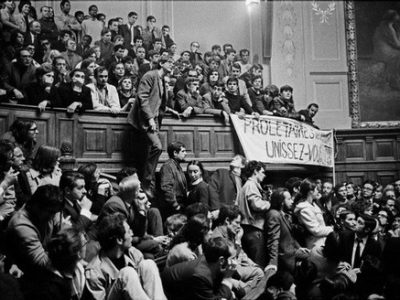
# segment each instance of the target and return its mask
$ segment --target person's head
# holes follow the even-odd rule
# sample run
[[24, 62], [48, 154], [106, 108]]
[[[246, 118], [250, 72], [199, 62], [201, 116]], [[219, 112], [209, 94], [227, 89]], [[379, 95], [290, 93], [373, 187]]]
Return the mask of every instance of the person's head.
[[26, 15], [28, 15], [30, 11], [31, 7], [31, 2], [26, 0], [23, 0], [19, 2], [18, 7], [18, 11], [23, 14]]
[[68, 30], [61, 30], [59, 34], [59, 40], [66, 45], [67, 41], [71, 39], [72, 39], [73, 35], [72, 31]]
[[[70, 74], [71, 81], [74, 86], [83, 86], [85, 81], [85, 71], [81, 69], [75, 69], [71, 71]], [[96, 68], [95, 70], [97, 70]]]
[[135, 36], [134, 39], [134, 45], [137, 47], [141, 47], [143, 44], [143, 38], [140, 36]]
[[208, 215], [209, 210], [208, 205], [205, 204], [201, 202], [197, 202], [187, 206], [184, 211], [185, 215], [189, 218], [190, 218], [198, 214]]
[[232, 64], [232, 66], [230, 75], [236, 78], [239, 78], [241, 71], [241, 65], [238, 63], [236, 62]]
[[28, 143], [36, 143], [39, 132], [36, 122], [29, 120], [16, 119], [12, 124], [10, 127], [10, 130], [17, 143], [22, 144], [20, 145], [25, 145]]
[[226, 83], [227, 89], [228, 92], [232, 93], [236, 93], [238, 90], [238, 79], [236, 77], [232, 77], [232, 76], [228, 78]]
[[93, 189], [100, 177], [100, 171], [95, 163], [88, 163], [88, 164], [81, 166], [78, 168], [78, 172], [84, 176], [85, 185], [85, 189], [89, 190]]
[[74, 227], [68, 227], [60, 230], [49, 242], [47, 248], [50, 261], [53, 268], [58, 271], [62, 274], [73, 274], [78, 263], [81, 258], [82, 249], [87, 241], [86, 240], [82, 232]]
[[386, 186], [383, 191], [383, 198], [389, 198], [395, 200], [396, 198], [395, 189], [394, 191], [393, 185], [391, 188], [389, 185], [389, 188]]
[[192, 94], [197, 94], [199, 89], [200, 83], [198, 78], [194, 77], [189, 77], [185, 79], [185, 91]]
[[75, 52], [76, 50], [76, 43], [73, 39], [69, 39], [66, 44], [66, 47], [67, 51], [71, 52]]
[[237, 205], [222, 205], [219, 212], [217, 220], [215, 221], [215, 225], [218, 226], [226, 226], [229, 235], [235, 236], [240, 230], [241, 228], [242, 213]]
[[265, 167], [263, 163], [258, 161], [249, 161], [245, 168], [245, 175], [247, 178], [251, 178], [255, 179], [258, 183], [261, 183], [265, 178], [266, 177], [265, 172]]
[[76, 11], [74, 15], [76, 19], [79, 23], [82, 23], [85, 17], [85, 15], [83, 11]]
[[301, 182], [299, 191], [302, 198], [306, 198], [310, 196], [314, 199], [318, 196], [319, 193], [317, 187], [316, 183], [310, 179], [306, 178]]
[[55, 214], [61, 211], [63, 204], [61, 197], [59, 188], [53, 185], [48, 184], [48, 185], [39, 186], [32, 196], [27, 202], [25, 206], [26, 210], [30, 213], [33, 218], [38, 219], [39, 223], [45, 224], [53, 218]]
[[32, 55], [29, 51], [25, 49], [21, 49], [19, 52], [19, 55], [18, 60], [21, 65], [25, 67], [27, 67], [31, 65], [32, 61]]
[[341, 201], [345, 201], [347, 198], [347, 190], [345, 185], [343, 184], [337, 184], [334, 189], [336, 197]]
[[125, 71], [124, 64], [121, 62], [117, 62], [119, 63], [114, 63], [111, 68], [112, 72], [115, 77], [115, 78], [120, 79], [125, 75]]
[[23, 152], [21, 148], [17, 146], [15, 146], [13, 150], [13, 159], [12, 166], [14, 170], [20, 170], [21, 168], [24, 163], [25, 159]]
[[59, 158], [61, 154], [59, 149], [54, 147], [45, 145], [41, 145], [38, 149], [33, 161], [32, 164], [33, 169], [37, 170], [41, 175], [47, 175], [52, 173], [57, 166], [58, 168], [59, 162]]
[[134, 175], [137, 176], [137, 169], [133, 167], [123, 167], [116, 175], [116, 181], [119, 185], [119, 182], [121, 182], [123, 178]]
[[346, 188], [348, 197], [353, 196], [354, 196], [355, 192], [355, 188], [353, 183], [351, 182], [346, 182]]
[[211, 52], [213, 52], [213, 54], [218, 55], [220, 55], [222, 50], [220, 45], [213, 45], [211, 48]]
[[104, 25], [105, 26], [106, 15], [102, 13], [98, 13], [96, 16], [97, 20], [101, 21]]
[[106, 252], [116, 249], [118, 249], [124, 252], [129, 249], [132, 245], [132, 241], [133, 233], [131, 229], [128, 224], [125, 216], [119, 213], [114, 213], [100, 218], [97, 223], [97, 238], [100, 244], [102, 250]]
[[156, 64], [158, 63], [160, 59], [160, 56], [159, 52], [158, 52], [154, 50], [150, 50], [148, 53], [148, 56], [151, 63]]
[[137, 48], [136, 53], [137, 59], [143, 60], [144, 59], [146, 55], [146, 51], [144, 47], [141, 46]]
[[147, 27], [151, 29], [155, 27], [156, 22], [156, 18], [153, 16], [151, 15], [146, 18]]
[[222, 237], [214, 237], [216, 238], [211, 238], [202, 245], [204, 255], [208, 264], [213, 265], [218, 265], [218, 269], [220, 274], [224, 272], [228, 268], [229, 260], [233, 253], [232, 249], [229, 247], [228, 240]]
[[251, 79], [251, 83], [254, 89], [257, 90], [261, 90], [263, 85], [263, 80], [261, 76], [255, 76]]
[[42, 6], [40, 10], [41, 13], [43, 18], [46, 19], [52, 18], [51, 17], [51, 11], [49, 6]]
[[213, 56], [212, 52], [208, 51], [204, 53], [203, 59], [205, 64], [208, 65], [209, 65], [210, 61]]
[[396, 200], [389, 198], [385, 198], [383, 205], [383, 207], [384, 207], [389, 210], [391, 211], [391, 213], [395, 215], [396, 209]]
[[191, 182], [195, 182], [202, 178], [204, 173], [204, 169], [202, 164], [200, 161], [194, 160], [188, 163], [187, 169], [187, 173]]
[[266, 291], [271, 295], [273, 299], [278, 299], [278, 295], [282, 292], [287, 291], [289, 291], [292, 286], [294, 282], [294, 278], [293, 277], [290, 273], [286, 271], [279, 270], [269, 278], [266, 285]]
[[132, 204], [134, 200], [138, 197], [140, 189], [140, 182], [138, 178], [137, 174], [126, 177], [124, 178], [123, 178], [119, 184], [119, 196], [126, 202], [130, 204]]
[[90, 5], [88, 9], [88, 11], [89, 15], [93, 18], [96, 18], [98, 11], [98, 7], [95, 5]]
[[333, 184], [331, 182], [327, 181], [325, 181], [322, 186], [322, 194], [326, 196], [331, 194], [333, 190]]
[[190, 52], [186, 50], [185, 50], [181, 52], [181, 61], [184, 62], [189, 62], [190, 58]]
[[84, 47], [88, 47], [91, 43], [92, 41], [92, 37], [89, 35], [84, 35], [82, 38], [82, 44]]
[[35, 49], [36, 49], [34, 44], [30, 43], [32, 44], [29, 44], [25, 45], [25, 49], [28, 50], [32, 57], [33, 57], [35, 53]]
[[205, 242], [210, 229], [209, 221], [205, 214], [197, 214], [187, 219], [187, 223], [182, 229], [182, 235], [184, 241], [188, 242], [190, 249], [194, 250], [200, 245]]
[[396, 195], [396, 196], [400, 196], [400, 180], [396, 180], [394, 183], [394, 188]]
[[172, 43], [169, 47], [170, 54], [172, 55], [176, 54], [177, 50], [177, 45], [176, 43]]
[[241, 60], [243, 64], [245, 64], [249, 63], [249, 59], [250, 53], [248, 49], [241, 49], [239, 52], [240, 60]]
[[356, 219], [356, 215], [353, 211], [349, 210], [345, 210], [339, 214], [340, 221], [343, 227], [349, 230], [354, 231], [356, 230], [357, 223]]
[[190, 51], [196, 53], [194, 52], [198, 52], [200, 47], [200, 46], [199, 42], [195, 41], [193, 41], [192, 43], [191, 41], [190, 47]]
[[69, 0], [62, 0], [60, 3], [60, 8], [63, 13], [68, 14], [69, 14], [69, 13], [71, 9], [71, 5]]
[[360, 214], [357, 216], [356, 233], [359, 237], [364, 237], [372, 234], [373, 231], [377, 225], [377, 220], [372, 216], [364, 214]]
[[86, 71], [87, 75], [92, 76], [94, 75], [94, 70], [95, 70], [97, 66], [95, 62], [95, 59], [91, 58], [87, 58], [83, 60], [81, 64], [81, 69]]
[[292, 97], [293, 93], [293, 89], [292, 87], [288, 85], [285, 85], [281, 87], [280, 90], [281, 97], [287, 100], [290, 100]]
[[96, 67], [95, 73], [95, 77], [98, 85], [103, 86], [107, 83], [108, 79], [108, 72], [106, 68], [102, 66], [101, 66], [97, 68]]
[[121, 78], [118, 83], [118, 89], [124, 92], [131, 92], [134, 86], [133, 85], [132, 78], [129, 76], [125, 76]]
[[229, 166], [232, 172], [233, 170], [236, 171], [240, 176], [240, 170], [245, 168], [247, 162], [245, 157], [239, 154], [237, 155], [235, 155], [232, 159]]
[[76, 171], [66, 171], [62, 173], [59, 185], [64, 197], [71, 201], [75, 202], [76, 201], [81, 201], [85, 197], [87, 193], [85, 183], [85, 179], [84, 175]]
[[161, 49], [160, 54], [160, 59], [163, 58], [161, 59], [166, 59], [170, 58], [170, 54], [168, 50], [166, 49]]
[[362, 197], [367, 200], [372, 199], [375, 188], [373, 182], [369, 180], [365, 180], [362, 186]]
[[168, 74], [172, 72], [173, 66], [173, 62], [172, 58], [164, 58], [164, 57], [159, 59], [158, 63], [161, 69], [163, 70], [164, 74]]
[[167, 152], [170, 158], [172, 158], [180, 162], [186, 161], [185, 160], [186, 154], [186, 150], [185, 146], [182, 142], [178, 141], [173, 141], [175, 142], [170, 143], [167, 148]]
[[104, 28], [103, 30], [102, 28], [101, 34], [101, 38], [104, 43], [110, 43], [111, 41], [112, 35], [110, 29], [106, 28]]
[[339, 263], [339, 256], [341, 243], [340, 242], [340, 237], [338, 233], [336, 232], [331, 232], [327, 237], [325, 241], [325, 244], [322, 251], [323, 252], [323, 256], [329, 260], [327, 261], [332, 261], [336, 263], [335, 266], [336, 268], [338, 261]]
[[276, 85], [270, 84], [271, 85], [267, 85], [265, 89], [265, 93], [270, 97], [273, 99], [274, 98], [278, 96], [279, 94], [279, 89]]
[[162, 29], [162, 34], [165, 36], [169, 35], [170, 31], [170, 27], [167, 25], [163, 25], [161, 31]]
[[0, 140], [0, 175], [2, 179], [3, 175], [3, 172], [8, 172], [10, 169], [13, 163], [14, 155], [14, 147], [13, 143], [8, 140]]
[[118, 32], [118, 26], [119, 24], [118, 19], [113, 18], [108, 21], [108, 29], [110, 29], [110, 31]]
[[279, 211], [282, 210], [286, 212], [292, 211], [291, 210], [293, 205], [293, 200], [290, 193], [288, 189], [284, 188], [279, 188], [273, 192], [271, 196], [271, 205], [270, 209], [274, 209]]
[[315, 103], [312, 103], [308, 105], [307, 108], [309, 116], [312, 118], [316, 115], [319, 109], [319, 105]]
[[377, 218], [380, 225], [381, 226], [386, 228], [390, 223], [391, 225], [392, 220], [391, 220], [393, 216], [392, 212], [388, 209], [384, 207], [385, 208], [382, 208], [378, 211]]
[[233, 45], [229, 43], [227, 43], [223, 45], [222, 48], [225, 54], [225, 57], [229, 49], [233, 49]]
[[155, 38], [153, 41], [153, 49], [158, 52], [160, 52], [160, 51], [162, 47], [162, 42], [161, 38]]
[[218, 71], [218, 69], [220, 65], [220, 59], [215, 57], [214, 57], [212, 58], [211, 58], [209, 62], [209, 66], [210, 70], [213, 70]]
[[217, 70], [211, 70], [208, 74], [208, 82], [211, 84], [216, 84], [219, 80], [219, 74]]
[[232, 49], [233, 48], [229, 48], [225, 51], [224, 52], [226, 56], [226, 59], [231, 62], [233, 62], [235, 60], [236, 54], [236, 50]]
[[128, 22], [130, 25], [134, 25], [136, 22], [138, 18], [138, 14], [136, 12], [132, 11], [128, 13]]
[[59, 73], [65, 74], [66, 70], [66, 66], [67, 66], [65, 58], [61, 56], [60, 56], [53, 58], [53, 66], [56, 72], [57, 71]]
[[11, 33], [10, 41], [12, 45], [14, 45], [23, 46], [24, 42], [24, 35], [21, 31], [17, 30]]
[[40, 67], [35, 70], [35, 75], [38, 83], [39, 83], [43, 86], [50, 86], [53, 84], [54, 80], [54, 72], [51, 64], [49, 63], [43, 63]]
[[40, 48], [45, 52], [47, 52], [51, 50], [51, 46], [50, 42], [48, 38], [44, 36], [45, 37], [41, 37], [39, 41], [40, 45]]
[[167, 230], [167, 234], [172, 237], [179, 233], [183, 227], [187, 222], [187, 218], [186, 215], [182, 214], [175, 214], [168, 217], [165, 222], [165, 226]]

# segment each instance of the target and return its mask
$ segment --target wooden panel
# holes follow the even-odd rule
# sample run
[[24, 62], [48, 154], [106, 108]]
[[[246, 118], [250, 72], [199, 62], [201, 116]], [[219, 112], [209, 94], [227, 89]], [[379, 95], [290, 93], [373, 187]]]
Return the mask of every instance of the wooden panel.
[[376, 173], [377, 177], [377, 181], [383, 185], [384, 186], [392, 183], [398, 178], [398, 174], [395, 172], [394, 172], [381, 171]]
[[365, 160], [366, 158], [365, 141], [361, 140], [354, 140], [352, 141], [345, 141], [345, 160], [347, 161], [356, 160]]
[[375, 142], [374, 153], [374, 157], [378, 160], [391, 160], [395, 159], [395, 141], [392, 139], [376, 139]]
[[91, 128], [83, 128], [84, 146], [84, 151], [83, 155], [94, 154], [106, 154], [107, 150], [107, 141], [106, 130], [105, 128], [101, 129]]
[[362, 185], [366, 178], [364, 173], [348, 172], [347, 175], [347, 181], [352, 182], [357, 185]]
[[0, 110], [0, 131], [3, 135], [9, 129], [9, 125], [12, 124], [11, 118], [10, 120], [11, 115], [9, 111]]

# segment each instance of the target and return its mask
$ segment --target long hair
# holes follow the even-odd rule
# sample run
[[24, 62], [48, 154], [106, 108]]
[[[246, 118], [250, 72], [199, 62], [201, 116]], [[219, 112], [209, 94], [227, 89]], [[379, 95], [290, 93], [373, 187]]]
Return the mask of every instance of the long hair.
[[94, 179], [94, 175], [97, 169], [97, 165], [94, 163], [90, 163], [83, 166], [81, 166], [78, 168], [78, 172], [82, 174], [84, 177], [85, 183], [85, 187], [88, 192], [91, 191], [92, 191], [96, 184], [96, 182]]
[[32, 163], [32, 167], [43, 175], [46, 175], [52, 173], [58, 160], [60, 156], [60, 150], [57, 148], [50, 146], [45, 145], [41, 145], [38, 150], [34, 159]]
[[33, 141], [29, 139], [29, 135], [28, 134], [30, 129], [35, 123], [34, 121], [17, 119], [12, 124], [9, 129], [11, 132], [17, 143], [23, 145], [25, 148], [28, 144], [32, 144], [32, 148], [33, 146]]
[[299, 189], [299, 193], [301, 197], [302, 198], [306, 198], [309, 192], [314, 190], [315, 189], [317, 185], [316, 185], [315, 181], [312, 180], [308, 178], [305, 178], [301, 183]]

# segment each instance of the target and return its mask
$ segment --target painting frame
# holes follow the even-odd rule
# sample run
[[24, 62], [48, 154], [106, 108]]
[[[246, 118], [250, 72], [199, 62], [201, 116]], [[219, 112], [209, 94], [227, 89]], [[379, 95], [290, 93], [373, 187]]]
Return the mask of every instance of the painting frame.
[[351, 115], [352, 120], [351, 124], [353, 128], [367, 128], [400, 127], [400, 120], [387, 121], [383, 120], [377, 121], [363, 121], [361, 118], [360, 88], [359, 75], [358, 60], [357, 41], [356, 18], [355, 0], [345, 0], [345, 27], [347, 47], [348, 73], [349, 99], [350, 117]]

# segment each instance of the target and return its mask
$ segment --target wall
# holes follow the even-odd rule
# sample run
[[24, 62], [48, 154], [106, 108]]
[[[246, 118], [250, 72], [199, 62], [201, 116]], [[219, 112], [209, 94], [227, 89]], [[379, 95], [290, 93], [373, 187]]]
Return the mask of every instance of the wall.
[[[304, 108], [313, 101], [319, 104], [320, 110], [315, 119], [316, 123], [322, 128], [330, 128], [343, 129], [352, 127], [349, 112], [347, 74], [348, 70], [347, 65], [343, 1], [315, 1], [317, 7], [311, 5], [312, 1], [274, 1], [273, 6], [273, 12], [274, 18], [273, 22], [271, 67], [272, 81], [276, 85], [288, 84], [294, 87], [294, 99], [297, 110]], [[329, 10], [328, 18], [325, 23], [316, 13], [313, 9]]]

